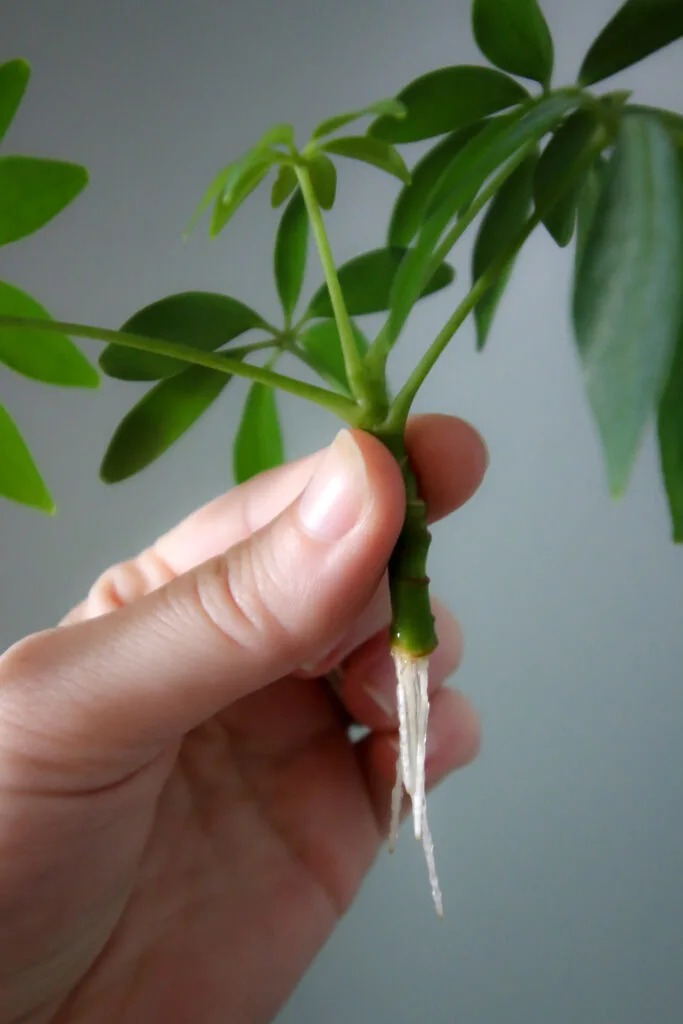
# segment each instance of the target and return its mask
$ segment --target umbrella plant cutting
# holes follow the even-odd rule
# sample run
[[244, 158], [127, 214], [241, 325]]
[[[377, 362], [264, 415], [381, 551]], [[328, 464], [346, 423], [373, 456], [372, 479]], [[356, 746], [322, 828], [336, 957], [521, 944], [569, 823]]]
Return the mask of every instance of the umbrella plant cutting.
[[[155, 461], [217, 400], [235, 375], [251, 381], [234, 445], [234, 475], [238, 483], [284, 460], [276, 390], [316, 403], [382, 441], [400, 464], [407, 494], [404, 524], [388, 567], [392, 607], [391, 650], [396, 668], [400, 742], [392, 814], [392, 842], [396, 837], [403, 793], [411, 798], [415, 834], [424, 846], [435, 907], [443, 909], [425, 803], [425, 752], [428, 717], [428, 658], [437, 646], [426, 568], [430, 537], [419, 487], [406, 453], [403, 431], [417, 392], [462, 324], [473, 315], [478, 348], [483, 350], [521, 247], [536, 229], [547, 231], [561, 248], [573, 244], [571, 308], [577, 354], [612, 496], [624, 495], [649, 422], [657, 421], [661, 467], [676, 542], [683, 542], [683, 115], [642, 104], [628, 91], [603, 91], [601, 83], [683, 36], [682, 0], [626, 0], [589, 47], [573, 84], [558, 87], [553, 81], [554, 47], [551, 33], [537, 0], [473, 0], [473, 34], [486, 63], [429, 70], [393, 96], [324, 120], [302, 144], [289, 123], [270, 127], [248, 152], [232, 158], [211, 183], [187, 230], [208, 216], [211, 237], [225, 232], [239, 207], [265, 197], [281, 211], [274, 244], [273, 272], [283, 316], [276, 325], [233, 296], [194, 290], [162, 297], [127, 318], [119, 330], [53, 320], [41, 305], [14, 284], [0, 283], [0, 363], [25, 377], [64, 387], [97, 388], [101, 375], [71, 339], [85, 338], [105, 343], [98, 366], [110, 379], [150, 382], [150, 388], [119, 424], [103, 457], [100, 476], [107, 483], [121, 482]], [[0, 155], [0, 244], [12, 243], [40, 229], [70, 203], [87, 184], [87, 171], [79, 165], [24, 156]], [[397, 192], [385, 237], [376, 248], [338, 266], [325, 215], [335, 205], [338, 173], [349, 160], [367, 163], [395, 178]], [[417, 303], [452, 283], [451, 251], [470, 228], [474, 234], [469, 291], [416, 360], [414, 369], [395, 391], [389, 388], [386, 365]], [[9, 410], [0, 404], [0, 495], [51, 513], [55, 504]], [[4, 136], [21, 103], [30, 76], [28, 63], [17, 58], [0, 66], [0, 137]], [[302, 299], [304, 272], [314, 243], [322, 282], [312, 296]], [[316, 385], [276, 369], [282, 356], [320, 378]], [[374, 338], [362, 328], [365, 315], [386, 314]], [[427, 141], [432, 147], [411, 161], [411, 145]]]

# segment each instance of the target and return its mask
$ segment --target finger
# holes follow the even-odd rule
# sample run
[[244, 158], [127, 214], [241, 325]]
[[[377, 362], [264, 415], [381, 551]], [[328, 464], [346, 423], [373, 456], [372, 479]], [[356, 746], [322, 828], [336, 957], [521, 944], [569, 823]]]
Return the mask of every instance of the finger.
[[342, 431], [303, 493], [269, 525], [245, 541], [145, 597], [105, 616], [34, 636], [12, 648], [0, 663], [4, 708], [30, 700], [32, 720], [49, 724], [49, 730], [67, 732], [95, 748], [161, 743], [186, 732], [231, 703], [323, 654], [342, 632], [348, 631], [376, 590], [403, 521], [404, 497], [399, 467], [383, 445], [365, 433]]

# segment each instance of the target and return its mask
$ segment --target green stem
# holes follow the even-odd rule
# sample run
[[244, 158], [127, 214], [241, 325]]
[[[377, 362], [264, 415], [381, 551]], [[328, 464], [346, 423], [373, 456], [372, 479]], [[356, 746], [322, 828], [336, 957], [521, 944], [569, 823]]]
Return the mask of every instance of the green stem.
[[251, 365], [221, 353], [205, 352], [181, 344], [108, 329], [74, 323], [0, 315], [0, 329], [7, 327], [30, 330], [50, 331], [113, 344], [179, 360], [190, 364], [202, 366], [232, 375], [239, 376], [281, 389], [303, 399], [311, 401], [327, 409], [353, 426], [360, 421], [359, 409], [353, 401], [333, 392], [260, 367]]
[[299, 163], [295, 168], [317, 246], [340, 338], [350, 388], [353, 396], [360, 402], [366, 405], [371, 403], [371, 397], [367, 390], [363, 362], [356, 345], [350, 320], [339, 281], [334, 260], [317, 197], [307, 168]]

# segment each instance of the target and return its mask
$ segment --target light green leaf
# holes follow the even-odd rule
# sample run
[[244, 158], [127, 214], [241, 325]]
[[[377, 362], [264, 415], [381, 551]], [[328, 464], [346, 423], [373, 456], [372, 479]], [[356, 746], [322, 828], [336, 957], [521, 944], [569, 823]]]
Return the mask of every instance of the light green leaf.
[[26, 90], [30, 76], [30, 66], [24, 59], [14, 59], [0, 65], [0, 140], [4, 137], [14, 118], [20, 105]]
[[[320, 321], [307, 327], [299, 338], [300, 347], [296, 353], [305, 362], [325, 381], [346, 395], [351, 396], [340, 338], [335, 321], [330, 319]], [[368, 348], [368, 341], [356, 325], [352, 323], [353, 334], [359, 354], [364, 357]]]
[[489, 115], [529, 100], [529, 94], [523, 86], [498, 70], [485, 67], [464, 65], [448, 67], [429, 72], [410, 83], [398, 96], [407, 109], [407, 116], [401, 120], [383, 117], [374, 122], [368, 131], [371, 136], [393, 143], [409, 143], [448, 133], [474, 123]]
[[[552, 200], [572, 163], [579, 162], [582, 156], [594, 141], [598, 126], [593, 112], [583, 109], [575, 112], [557, 129], [542, 154], [538, 164], [534, 185], [534, 198], [537, 209], [543, 207]], [[574, 186], [565, 193], [543, 218], [543, 224], [559, 246], [564, 247], [569, 244], [573, 235], [579, 194], [584, 176], [578, 175]]]
[[215, 237], [222, 231], [247, 198], [252, 194], [267, 175], [277, 160], [276, 156], [272, 153], [264, 152], [258, 157], [240, 166], [234, 175], [229, 177], [223, 192], [218, 195], [215, 204], [210, 229], [210, 236]]
[[337, 174], [335, 166], [325, 154], [321, 153], [307, 161], [311, 181], [319, 204], [325, 210], [332, 209], [336, 197], [337, 181]]
[[390, 143], [367, 136], [351, 136], [338, 138], [328, 142], [322, 147], [325, 151], [369, 164], [385, 171], [407, 184], [411, 179], [410, 173], [398, 151]]
[[627, 0], [603, 29], [591, 46], [583, 61], [579, 74], [579, 82], [585, 86], [594, 84], [634, 64], [683, 36], [683, 3], [679, 0]]
[[[352, 317], [388, 310], [391, 291], [403, 260], [410, 251], [401, 247], [389, 247], [372, 250], [356, 257], [338, 268], [338, 276], [347, 309]], [[328, 318], [333, 317], [333, 309], [327, 286], [323, 285], [312, 298], [307, 315], [311, 317]], [[420, 294], [424, 297], [446, 287], [454, 280], [454, 270], [447, 264], [442, 262]]]
[[384, 116], [394, 118], [402, 118], [406, 116], [406, 110], [403, 104], [395, 99], [391, 98], [378, 101], [360, 110], [344, 113], [330, 117], [319, 124], [312, 133], [313, 140], [329, 135], [350, 123], [366, 116]]
[[140, 472], [161, 456], [192, 426], [217, 398], [232, 378], [230, 375], [198, 366], [193, 366], [155, 385], [130, 411], [119, 424], [109, 444], [100, 469], [101, 479], [107, 484], [117, 483]]
[[191, 219], [182, 237], [186, 240], [200, 219], [203, 214], [222, 192], [225, 188], [232, 175], [236, 173], [237, 163], [232, 162], [227, 165], [218, 173], [209, 186]]
[[255, 382], [250, 387], [234, 444], [233, 455], [233, 473], [236, 483], [239, 484], [262, 472], [280, 465], [284, 462], [284, 448], [275, 392], [271, 387]]
[[[146, 337], [189, 345], [201, 351], [214, 351], [250, 329], [265, 327], [265, 322], [254, 310], [234, 298], [216, 293], [193, 291], [175, 294], [150, 304], [136, 313], [123, 324], [122, 331]], [[99, 360], [102, 370], [111, 377], [126, 380], [154, 380], [172, 375], [186, 369], [187, 364], [182, 361], [110, 344], [103, 351]]]
[[301, 192], [298, 188], [284, 211], [277, 232], [274, 253], [274, 270], [277, 289], [285, 317], [289, 320], [299, 300], [306, 267], [309, 235], [309, 225], [307, 211]]
[[33, 233], [41, 228], [61, 212], [80, 193], [87, 183], [88, 175], [84, 168], [75, 164], [23, 156], [0, 157], [0, 245], [8, 244]]
[[388, 243], [393, 246], [408, 246], [418, 232], [427, 212], [432, 192], [442, 173], [454, 157], [474, 136], [484, 126], [485, 121], [454, 132], [447, 136], [434, 147], [416, 164], [411, 173], [411, 183], [405, 186], [399, 194], [393, 208], [388, 234]]
[[625, 493], [648, 421], [653, 414], [669, 372], [683, 318], [683, 189], [679, 156], [667, 132], [655, 118], [634, 114], [623, 119], [576, 275], [573, 298], [573, 315], [576, 339], [588, 397], [601, 440], [611, 494], [619, 496]]
[[658, 409], [658, 432], [661, 468], [670, 510], [674, 543], [683, 543], [683, 329], [679, 334], [677, 346], [672, 368]]
[[14, 421], [5, 407], [0, 404], [0, 495], [21, 504], [41, 510], [51, 514], [55, 512], [55, 504], [44, 482], [27, 445]]
[[[50, 384], [71, 387], [97, 388], [99, 384], [99, 375], [77, 346], [66, 336], [60, 333], [13, 327], [0, 327], [0, 361], [13, 370], [29, 378]], [[21, 290], [5, 282], [0, 282], [0, 315], [38, 319], [52, 320], [48, 312], [33, 298]]]
[[297, 176], [293, 166], [289, 164], [281, 164], [278, 174], [273, 184], [271, 194], [271, 204], [273, 208], [277, 208], [293, 193], [297, 186], [298, 182]]
[[[496, 256], [507, 247], [513, 244], [531, 209], [533, 180], [538, 157], [534, 154], [521, 163], [501, 187], [490, 204], [478, 230], [473, 252], [472, 269], [473, 284], [486, 271]], [[516, 261], [516, 255], [509, 262], [495, 285], [488, 290], [476, 306], [474, 312], [477, 336], [477, 349], [483, 349], [496, 311], [504, 292]]]
[[472, 19], [474, 37], [481, 51], [491, 63], [506, 72], [536, 81], [545, 86], [549, 84], [553, 72], [554, 52], [552, 37], [545, 18], [537, 0], [473, 0]]
[[255, 149], [266, 149], [273, 146], [283, 146], [290, 148], [294, 146], [295, 142], [295, 136], [294, 127], [290, 124], [277, 124], [268, 129], [260, 139]]
[[666, 109], [643, 105], [633, 104], [629, 104], [626, 108], [626, 113], [639, 113], [646, 114], [657, 117], [670, 133], [679, 148], [683, 148], [683, 115]]

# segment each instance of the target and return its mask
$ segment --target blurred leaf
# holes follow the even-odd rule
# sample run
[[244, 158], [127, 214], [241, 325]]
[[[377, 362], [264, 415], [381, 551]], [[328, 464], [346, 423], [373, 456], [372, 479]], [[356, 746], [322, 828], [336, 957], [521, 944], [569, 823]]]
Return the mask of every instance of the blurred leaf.
[[4, 137], [12, 122], [22, 101], [30, 76], [30, 66], [24, 59], [13, 59], [0, 65], [0, 140]]
[[[351, 395], [346, 371], [341, 342], [335, 320], [322, 320], [306, 328], [299, 339], [302, 351], [297, 353], [322, 379], [347, 395]], [[368, 341], [356, 325], [352, 323], [354, 336], [359, 353], [364, 356], [368, 348]]]
[[290, 148], [294, 146], [295, 140], [295, 136], [294, 127], [290, 124], [277, 124], [268, 129], [260, 139], [255, 149], [265, 149], [272, 146], [283, 146]]
[[309, 235], [309, 225], [307, 212], [301, 191], [297, 189], [284, 211], [277, 231], [274, 254], [274, 268], [277, 290], [285, 316], [290, 319], [300, 297], [306, 266]]
[[233, 473], [236, 483], [239, 484], [264, 471], [281, 465], [284, 460], [284, 448], [275, 392], [271, 387], [255, 382], [250, 387], [234, 444], [233, 455]]
[[229, 177], [226, 186], [216, 199], [210, 229], [210, 236], [215, 237], [221, 232], [247, 198], [255, 191], [258, 186], [268, 174], [277, 160], [274, 154], [265, 151], [242, 164], [242, 162], [234, 175]]
[[408, 246], [418, 231], [428, 209], [431, 194], [440, 176], [453, 158], [475, 134], [481, 130], [485, 121], [454, 132], [447, 136], [427, 153], [415, 166], [411, 173], [412, 181], [401, 190], [393, 208], [388, 235], [388, 243], [393, 246]]
[[552, 37], [545, 18], [537, 0], [473, 0], [472, 19], [474, 36], [479, 48], [491, 63], [504, 71], [536, 81], [545, 86], [549, 84], [553, 72], [554, 52]]
[[636, 104], [629, 104], [625, 111], [626, 115], [633, 113], [647, 114], [656, 117], [668, 130], [679, 148], [683, 148], [683, 115], [666, 109]]
[[574, 279], [578, 272], [578, 268], [582, 259], [602, 190], [607, 163], [603, 157], [599, 157], [594, 163], [587, 173], [580, 188], [577, 205], [576, 232], [576, 245], [574, 263]]
[[[143, 308], [126, 321], [121, 328], [122, 332], [188, 345], [202, 351], [213, 351], [249, 330], [264, 327], [265, 323], [254, 310], [234, 298], [216, 293], [193, 291], [175, 294], [157, 301]], [[180, 360], [110, 344], [103, 351], [99, 360], [102, 370], [109, 376], [124, 380], [154, 380], [174, 374], [186, 369], [188, 365]]]
[[579, 82], [585, 86], [594, 84], [634, 64], [683, 36], [683, 3], [679, 0], [627, 0], [606, 25], [593, 43], [584, 59], [579, 74]]
[[8, 244], [33, 233], [41, 228], [56, 216], [82, 191], [88, 180], [87, 170], [75, 164], [23, 156], [0, 157], [0, 245]]
[[405, 117], [406, 113], [405, 107], [398, 100], [391, 98], [378, 101], [360, 110], [344, 113], [330, 117], [319, 124], [312, 133], [312, 139], [318, 139], [334, 132], [352, 122], [368, 115], [383, 116], [395, 118]]
[[395, 148], [384, 141], [367, 136], [349, 136], [335, 139], [328, 142], [322, 147], [325, 151], [367, 163], [385, 171], [405, 183], [410, 183], [410, 174], [403, 159]]
[[296, 189], [298, 182], [296, 172], [291, 164], [282, 164], [272, 187], [271, 198], [271, 204], [273, 208], [279, 207], [292, 193]]
[[[534, 198], [536, 207], [541, 209], [557, 192], [560, 182], [573, 162], [579, 161], [593, 141], [598, 124], [592, 112], [583, 109], [575, 112], [557, 129], [540, 157], [534, 183]], [[544, 225], [560, 248], [568, 245], [573, 235], [579, 194], [581, 189], [583, 178], [578, 176], [574, 187], [568, 190], [543, 218]]]
[[222, 193], [231, 176], [235, 174], [237, 165], [235, 162], [231, 162], [220, 171], [212, 181], [195, 211], [184, 233], [184, 239], [186, 239], [199, 221], [201, 217], [218, 195]]
[[231, 379], [231, 375], [197, 366], [193, 366], [155, 385], [130, 411], [119, 424], [109, 444], [100, 469], [100, 475], [105, 484], [117, 483], [138, 473], [157, 459], [194, 424], [216, 399]]
[[330, 159], [321, 152], [307, 162], [311, 180], [319, 205], [325, 210], [332, 209], [336, 197], [337, 179], [336, 168]]
[[588, 397], [602, 443], [610, 490], [617, 497], [625, 492], [646, 426], [658, 402], [669, 370], [683, 319], [683, 192], [679, 155], [663, 126], [654, 118], [634, 114], [623, 119], [575, 279], [573, 309], [575, 333]]
[[[77, 346], [66, 336], [60, 333], [14, 327], [1, 326], [0, 331], [0, 362], [24, 376], [49, 384], [72, 387], [97, 388], [99, 384], [99, 375]], [[0, 315], [7, 316], [52, 320], [49, 314], [37, 301], [21, 290], [5, 282], [0, 282]]]
[[683, 543], [683, 329], [679, 333], [675, 356], [667, 384], [659, 405], [658, 416], [658, 431], [661, 467], [668, 500], [672, 524], [673, 539], [675, 543]]
[[[391, 291], [403, 259], [410, 250], [400, 247], [389, 247], [372, 250], [352, 259], [338, 268], [338, 276], [348, 312], [352, 317], [388, 310]], [[334, 315], [327, 286], [323, 285], [312, 298], [308, 311], [309, 317], [330, 318]], [[422, 298], [446, 287], [454, 280], [454, 271], [448, 264], [442, 263], [421, 293]]]
[[[522, 162], [510, 176], [496, 194], [489, 206], [478, 230], [473, 251], [472, 268], [473, 284], [487, 270], [493, 260], [503, 250], [514, 243], [515, 238], [524, 224], [532, 206], [532, 187], [538, 157], [534, 154]], [[477, 349], [483, 349], [496, 311], [504, 292], [516, 261], [516, 255], [509, 262], [497, 282], [485, 294], [474, 309], [477, 337]]]
[[400, 120], [382, 117], [373, 123], [368, 131], [371, 136], [393, 143], [409, 143], [455, 131], [499, 111], [529, 100], [529, 93], [522, 85], [501, 72], [491, 68], [465, 65], [444, 68], [429, 72], [410, 83], [398, 96], [407, 109], [407, 116]]
[[51, 514], [55, 512], [55, 504], [44, 482], [32, 456], [14, 421], [5, 407], [0, 404], [0, 495], [21, 504], [36, 508]]

